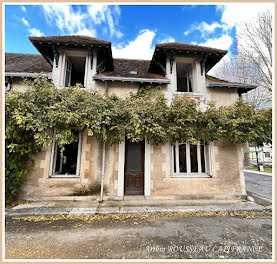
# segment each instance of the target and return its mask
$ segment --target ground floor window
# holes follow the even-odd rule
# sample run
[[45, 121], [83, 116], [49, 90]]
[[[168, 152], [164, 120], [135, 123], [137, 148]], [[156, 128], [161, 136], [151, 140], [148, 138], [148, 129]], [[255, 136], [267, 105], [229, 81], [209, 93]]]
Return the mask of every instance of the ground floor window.
[[61, 154], [61, 149], [59, 145], [53, 140], [52, 152], [51, 161], [50, 176], [53, 177], [78, 177], [79, 175], [80, 160], [81, 146], [81, 133], [77, 132], [74, 132], [78, 137], [79, 138], [77, 142], [74, 142], [70, 144], [65, 145], [65, 149]]
[[185, 143], [181, 144], [177, 143], [172, 147], [173, 155], [173, 174], [176, 175], [185, 175], [183, 176], [194, 174], [205, 174], [210, 175], [211, 168], [210, 161], [210, 151], [209, 146], [201, 144], [195, 144]]

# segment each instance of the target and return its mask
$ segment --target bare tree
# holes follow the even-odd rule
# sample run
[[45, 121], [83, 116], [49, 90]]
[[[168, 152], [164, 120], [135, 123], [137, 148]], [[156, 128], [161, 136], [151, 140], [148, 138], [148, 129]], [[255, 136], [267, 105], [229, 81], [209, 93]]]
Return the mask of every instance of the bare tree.
[[269, 10], [259, 14], [256, 18], [241, 25], [238, 30], [235, 43], [236, 49], [233, 53], [235, 54], [231, 58], [227, 57], [221, 63], [214, 71], [214, 75], [220, 78], [233, 82], [252, 84], [257, 84], [258, 88], [243, 95], [245, 100], [254, 104], [256, 108], [270, 107], [272, 100], [272, 16]]
[[257, 18], [251, 21], [244, 23], [240, 28], [237, 34], [237, 47], [239, 55], [245, 60], [251, 62], [255, 66], [259, 73], [259, 78], [257, 78], [257, 82], [259, 86], [264, 88], [271, 92], [272, 90], [272, 15], [270, 11], [266, 11], [258, 14]]

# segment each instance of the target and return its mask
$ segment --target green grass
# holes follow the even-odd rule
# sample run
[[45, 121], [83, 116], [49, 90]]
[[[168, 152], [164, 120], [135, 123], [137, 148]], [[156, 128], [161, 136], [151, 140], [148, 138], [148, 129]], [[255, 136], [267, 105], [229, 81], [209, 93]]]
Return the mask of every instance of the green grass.
[[[264, 168], [264, 172], [271, 173], [272, 173], [272, 169], [270, 168]], [[259, 170], [255, 167], [253, 168], [246, 168], [249, 170], [257, 171]]]

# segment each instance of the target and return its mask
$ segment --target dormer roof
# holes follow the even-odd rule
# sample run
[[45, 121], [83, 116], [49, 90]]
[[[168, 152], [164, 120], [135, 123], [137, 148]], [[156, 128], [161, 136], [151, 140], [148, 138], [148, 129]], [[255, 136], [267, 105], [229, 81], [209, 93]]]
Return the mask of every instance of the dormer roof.
[[159, 64], [165, 65], [166, 58], [169, 53], [174, 56], [183, 55], [190, 57], [198, 57], [202, 59], [205, 63], [205, 73], [207, 73], [216, 63], [220, 61], [223, 56], [229, 51], [226, 50], [218, 49], [195, 45], [183, 43], [173, 42], [175, 43], [164, 43], [155, 45], [154, 53], [149, 68], [149, 72], [153, 72], [160, 73], [161, 71]]
[[72, 35], [67, 36], [53, 36], [33, 37], [29, 37], [29, 39], [36, 48], [42, 55], [47, 61], [51, 63], [51, 59], [53, 62], [54, 56], [54, 51], [57, 47], [72, 48], [76, 48], [87, 49], [91, 48], [93, 49], [97, 49], [98, 54], [98, 58], [102, 57], [106, 59], [105, 64], [105, 68], [108, 70], [113, 70], [113, 62], [111, 46], [111, 42], [91, 37], [86, 36]]

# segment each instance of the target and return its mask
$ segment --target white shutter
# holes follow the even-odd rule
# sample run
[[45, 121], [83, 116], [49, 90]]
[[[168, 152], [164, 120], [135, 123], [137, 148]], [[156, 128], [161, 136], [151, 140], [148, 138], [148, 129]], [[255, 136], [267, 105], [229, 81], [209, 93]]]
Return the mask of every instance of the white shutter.
[[207, 165], [207, 172], [209, 176], [213, 176], [213, 171], [212, 160], [212, 156], [213, 144], [208, 144], [210, 145], [206, 146], [207, 153], [206, 157], [207, 155], [207, 161], [206, 159]]

